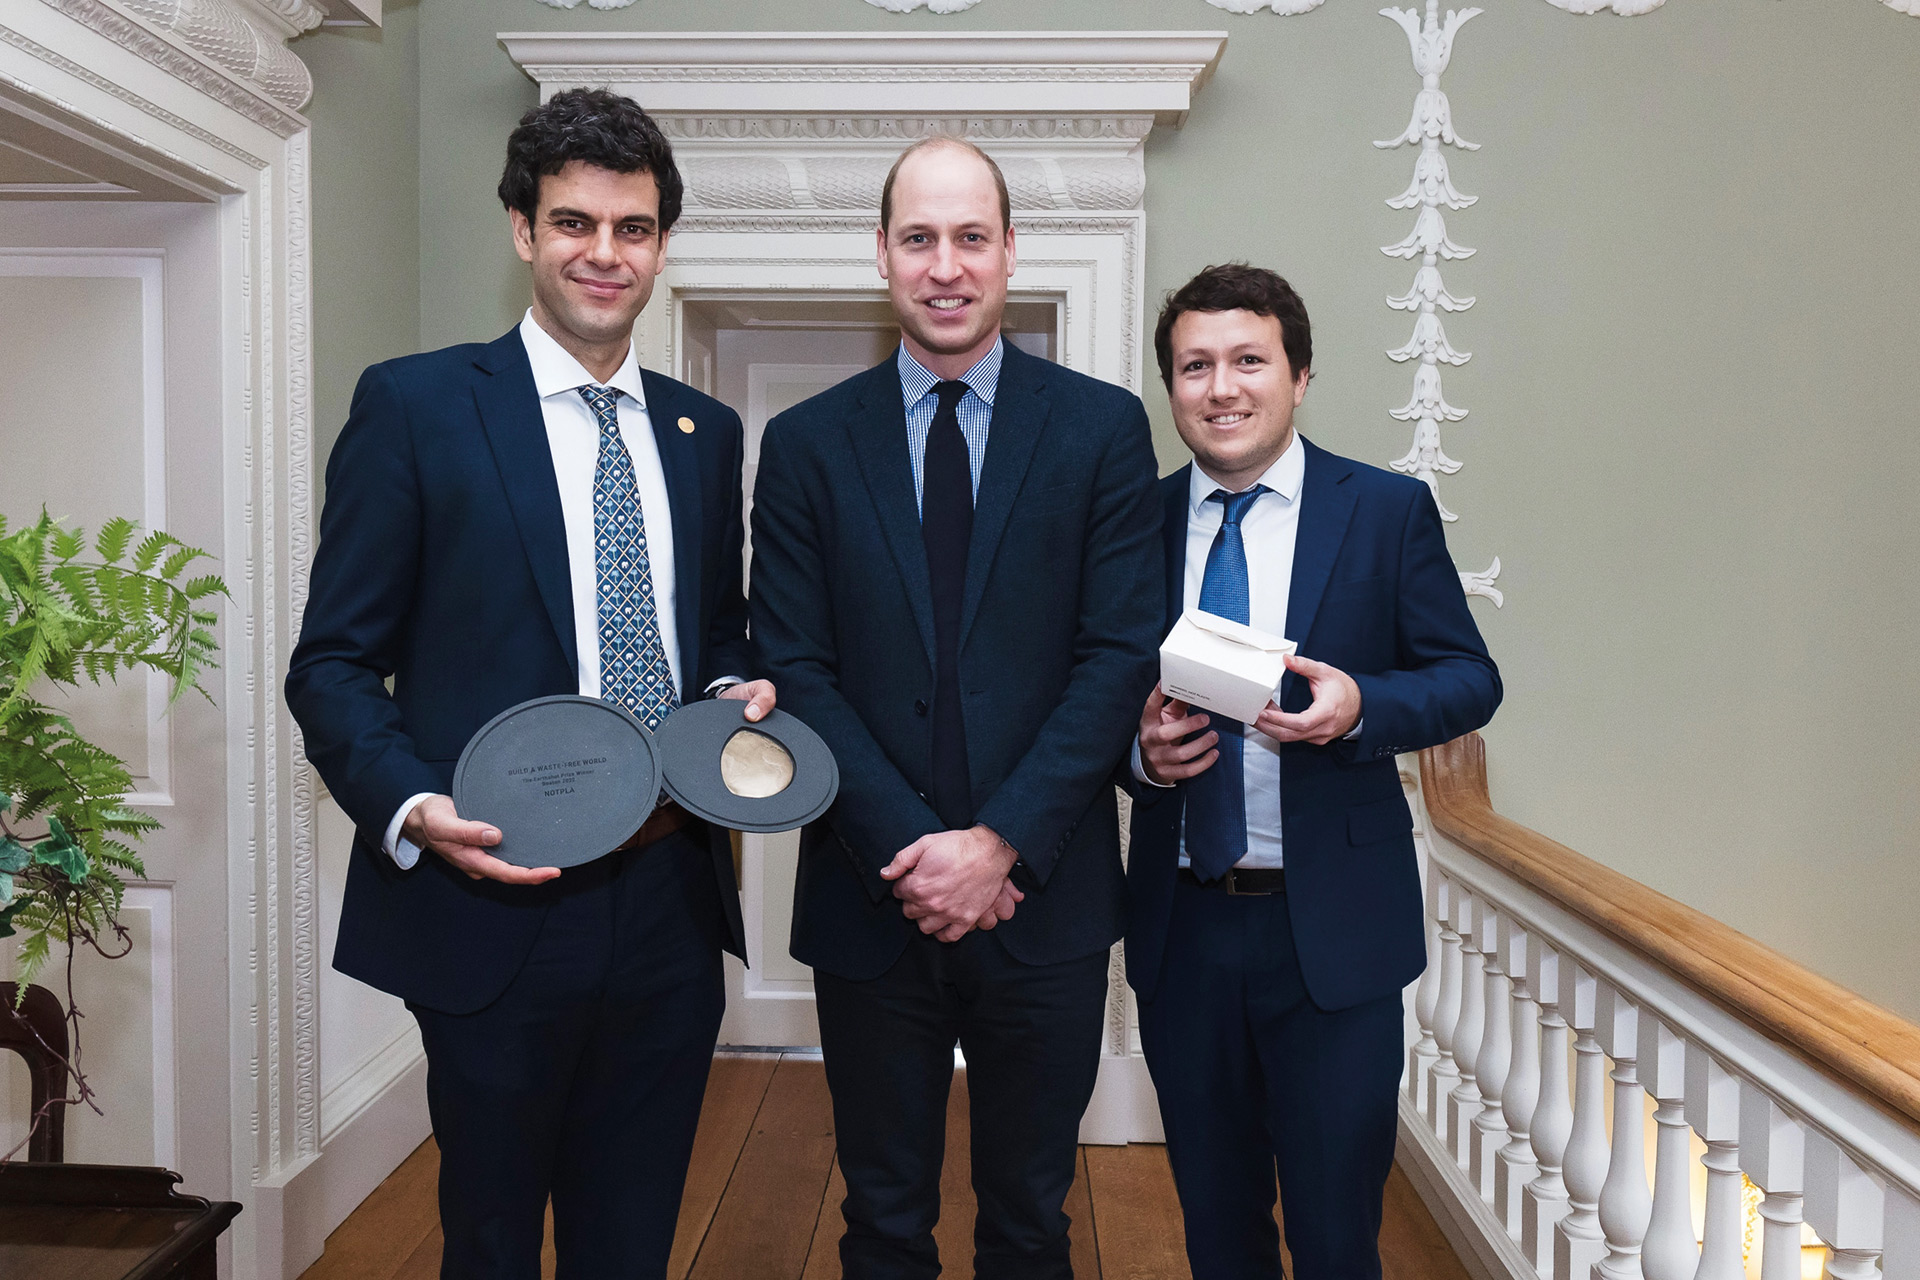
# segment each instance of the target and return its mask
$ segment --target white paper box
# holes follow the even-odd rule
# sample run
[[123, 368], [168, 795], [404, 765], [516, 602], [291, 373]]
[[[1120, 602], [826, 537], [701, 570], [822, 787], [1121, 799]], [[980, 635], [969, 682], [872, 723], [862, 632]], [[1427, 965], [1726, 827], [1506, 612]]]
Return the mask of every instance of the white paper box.
[[1272, 698], [1286, 670], [1284, 657], [1297, 651], [1297, 643], [1197, 609], [1187, 609], [1161, 646], [1162, 688], [1169, 697], [1245, 722], [1253, 721]]

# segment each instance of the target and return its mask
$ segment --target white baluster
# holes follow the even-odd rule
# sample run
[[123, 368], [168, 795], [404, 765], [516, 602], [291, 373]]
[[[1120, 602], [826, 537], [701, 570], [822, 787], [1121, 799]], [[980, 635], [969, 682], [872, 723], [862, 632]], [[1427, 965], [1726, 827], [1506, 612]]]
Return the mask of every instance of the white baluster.
[[1509, 986], [1501, 944], [1503, 916], [1491, 909], [1483, 919], [1477, 936], [1483, 960], [1483, 1000], [1484, 1028], [1474, 1076], [1481, 1095], [1481, 1110], [1473, 1121], [1469, 1158], [1469, 1174], [1484, 1201], [1494, 1203], [1494, 1173], [1497, 1155], [1507, 1139], [1507, 1124], [1501, 1107], [1512, 1056]]
[[1740, 1164], [1748, 1179], [1766, 1193], [1758, 1211], [1763, 1221], [1761, 1280], [1801, 1280], [1801, 1228], [1803, 1211], [1805, 1138], [1801, 1125], [1762, 1090], [1750, 1082], [1743, 1082], [1739, 1116]]
[[1416, 991], [1415, 1014], [1420, 1031], [1418, 1039], [1409, 1051], [1407, 1090], [1415, 1108], [1424, 1115], [1427, 1110], [1427, 1089], [1430, 1069], [1437, 1059], [1439, 1050], [1433, 1033], [1441, 985], [1441, 930], [1449, 884], [1429, 863], [1426, 899], [1427, 961]]
[[1447, 1095], [1447, 1138], [1455, 1160], [1464, 1169], [1468, 1167], [1473, 1133], [1472, 1125], [1482, 1105], [1475, 1073], [1485, 1026], [1482, 939], [1487, 911], [1485, 904], [1476, 898], [1463, 898], [1462, 911], [1455, 928], [1461, 935], [1461, 1014], [1453, 1038], [1453, 1054], [1459, 1081]]
[[1698, 1045], [1688, 1044], [1685, 1114], [1689, 1124], [1708, 1146], [1702, 1162], [1708, 1172], [1702, 1249], [1694, 1280], [1744, 1280], [1742, 1183], [1739, 1162], [1739, 1080], [1729, 1074]]
[[1564, 1157], [1563, 1173], [1570, 1209], [1555, 1229], [1553, 1280], [1588, 1280], [1592, 1268], [1607, 1251], [1597, 1209], [1608, 1166], [1608, 1141], [1604, 1118], [1603, 1051], [1595, 1035], [1595, 979], [1570, 962], [1564, 966], [1562, 978], [1562, 1011], [1575, 1033], [1574, 1048], [1576, 1059], [1572, 1130]]
[[1501, 950], [1512, 985], [1510, 1025], [1513, 1056], [1501, 1098], [1509, 1139], [1496, 1156], [1494, 1174], [1494, 1202], [1499, 1217], [1512, 1239], [1522, 1240], [1522, 1195], [1526, 1184], [1539, 1174], [1530, 1139], [1531, 1125], [1539, 1094], [1539, 1006], [1533, 997], [1532, 978], [1528, 961], [1529, 933], [1504, 913], [1500, 922]]
[[1832, 1140], [1818, 1131], [1810, 1131], [1805, 1136], [1806, 1190], [1804, 1203], [1806, 1219], [1829, 1249], [1825, 1275], [1832, 1280], [1880, 1280], [1878, 1261], [1882, 1247], [1886, 1197], [1881, 1185]]
[[1522, 1249], [1541, 1276], [1552, 1276], [1557, 1225], [1568, 1212], [1568, 1197], [1561, 1170], [1573, 1123], [1568, 1093], [1570, 1069], [1567, 1022], [1560, 1009], [1561, 979], [1566, 969], [1557, 950], [1536, 934], [1528, 940], [1528, 963], [1539, 1008], [1540, 1041], [1538, 1101], [1530, 1121], [1530, 1143], [1540, 1174], [1525, 1187], [1522, 1203]]
[[1458, 885], [1443, 878], [1444, 892], [1439, 902], [1442, 908], [1440, 936], [1442, 977], [1432, 1026], [1438, 1054], [1431, 1067], [1426, 1092], [1426, 1119], [1432, 1131], [1444, 1141], [1447, 1136], [1447, 1096], [1459, 1080], [1453, 1052], [1453, 1036], [1461, 1012], [1461, 939], [1456, 927], [1461, 895]]
[[1645, 1110], [1637, 1069], [1641, 1026], [1638, 1008], [1618, 989], [1608, 984], [1599, 993], [1597, 1031], [1604, 1052], [1613, 1060], [1612, 1140], [1607, 1174], [1597, 1210], [1609, 1252], [1593, 1273], [1608, 1280], [1640, 1280], [1642, 1243], [1648, 1226], [1652, 1200], [1646, 1177], [1644, 1144]]
[[1699, 1264], [1699, 1253], [1692, 1231], [1690, 1204], [1690, 1130], [1684, 1113], [1686, 1042], [1665, 1024], [1650, 1019], [1643, 1021], [1639, 1067], [1644, 1088], [1656, 1099], [1656, 1173], [1652, 1206], [1642, 1250], [1642, 1270], [1646, 1280], [1691, 1280]]

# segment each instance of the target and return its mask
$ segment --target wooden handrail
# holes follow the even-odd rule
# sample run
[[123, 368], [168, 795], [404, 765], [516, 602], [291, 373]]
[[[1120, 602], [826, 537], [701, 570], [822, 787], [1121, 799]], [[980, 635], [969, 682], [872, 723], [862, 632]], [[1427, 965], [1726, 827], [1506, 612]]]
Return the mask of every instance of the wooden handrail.
[[1920, 1028], [1724, 924], [1497, 813], [1491, 805], [1486, 778], [1484, 741], [1475, 733], [1421, 752], [1421, 782], [1432, 826], [1457, 844], [1522, 881], [1656, 963], [1833, 1077], [1869, 1095], [1915, 1128], [1920, 1128]]

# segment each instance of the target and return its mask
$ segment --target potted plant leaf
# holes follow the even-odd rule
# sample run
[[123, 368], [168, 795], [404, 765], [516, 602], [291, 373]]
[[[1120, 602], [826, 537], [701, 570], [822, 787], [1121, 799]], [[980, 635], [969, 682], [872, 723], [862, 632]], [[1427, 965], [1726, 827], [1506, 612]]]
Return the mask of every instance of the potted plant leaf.
[[[79, 1017], [72, 1000], [72, 958], [82, 946], [110, 959], [128, 954], [132, 940], [118, 918], [126, 881], [146, 874], [135, 845], [160, 824], [125, 804], [132, 781], [124, 761], [87, 739], [67, 714], [34, 696], [56, 687], [108, 682], [141, 669], [162, 674], [170, 683], [169, 705], [190, 688], [209, 698], [198, 679], [216, 660], [214, 598], [227, 594], [219, 576], [192, 572], [208, 555], [161, 531], [144, 533], [126, 519], [110, 520], [89, 546], [82, 529], [66, 527], [43, 511], [38, 520], [12, 531], [0, 515], [0, 935], [16, 949], [16, 983], [1, 984], [0, 1019], [15, 1019], [32, 982], [56, 956], [64, 963], [66, 1052], [36, 1037], [57, 1060], [61, 1087], [35, 1111], [34, 1126], [43, 1124], [50, 1109], [84, 1103], [100, 1111], [80, 1066]], [[21, 1148], [0, 1154], [0, 1166]]]

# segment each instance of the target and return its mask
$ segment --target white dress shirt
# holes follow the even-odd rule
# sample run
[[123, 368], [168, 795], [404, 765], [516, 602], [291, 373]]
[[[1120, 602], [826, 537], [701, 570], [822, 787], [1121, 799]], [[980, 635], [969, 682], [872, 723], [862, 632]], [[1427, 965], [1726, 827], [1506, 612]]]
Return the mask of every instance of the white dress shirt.
[[[1257, 481], [1272, 492], [1259, 495], [1242, 517], [1241, 528], [1248, 566], [1249, 626], [1274, 635], [1285, 636], [1305, 461], [1304, 449], [1297, 432], [1286, 450]], [[1243, 868], [1282, 868], [1281, 745], [1249, 723], [1244, 728], [1243, 769], [1248, 850], [1234, 865]], [[1182, 607], [1197, 608], [1208, 555], [1224, 517], [1224, 504], [1207, 500], [1224, 487], [1207, 475], [1197, 463], [1191, 469]], [[1150, 783], [1144, 772], [1137, 736], [1133, 748], [1133, 771], [1139, 780]], [[1188, 867], [1183, 824], [1179, 864]]]
[[[536, 323], [530, 308], [518, 329], [532, 368], [558, 488], [566, 539], [575, 625], [578, 693], [586, 697], [600, 697], [600, 660], [595, 543], [594, 483], [599, 449], [598, 418], [577, 389], [597, 382], [572, 355]], [[618, 418], [620, 435], [630, 456], [643, 513], [649, 563], [662, 643], [677, 688], [684, 688], [677, 639], [673, 532], [668, 488], [648, 412], [637, 360], [631, 346], [621, 367], [603, 385], [619, 391]], [[386, 829], [383, 847], [403, 869], [416, 865], [420, 849], [398, 833], [412, 810], [432, 793], [421, 793], [403, 804]]]

